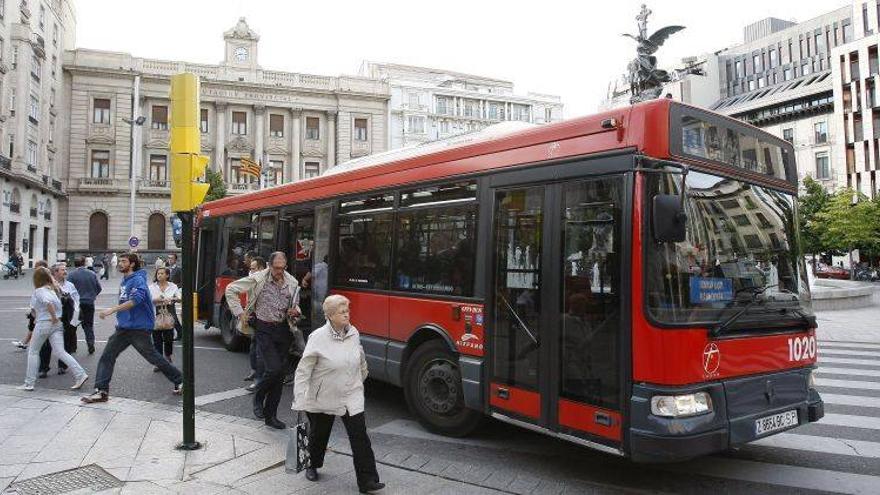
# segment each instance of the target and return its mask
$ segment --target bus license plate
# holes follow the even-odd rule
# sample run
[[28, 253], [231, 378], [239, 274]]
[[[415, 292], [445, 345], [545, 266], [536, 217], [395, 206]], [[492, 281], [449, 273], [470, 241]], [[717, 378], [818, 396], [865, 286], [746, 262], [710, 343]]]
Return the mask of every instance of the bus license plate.
[[798, 425], [798, 415], [796, 410], [792, 410], [770, 416], [757, 419], [755, 423], [756, 436], [760, 436], [772, 432], [792, 427]]

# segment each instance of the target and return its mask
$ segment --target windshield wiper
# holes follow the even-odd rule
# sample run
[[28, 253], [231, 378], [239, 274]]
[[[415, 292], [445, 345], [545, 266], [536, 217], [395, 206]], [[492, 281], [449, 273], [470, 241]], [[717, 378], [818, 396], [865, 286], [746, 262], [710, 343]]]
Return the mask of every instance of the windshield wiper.
[[817, 327], [817, 321], [815, 315], [807, 315], [802, 309], [798, 308], [783, 308], [779, 311], [784, 315], [789, 312], [797, 316], [799, 320], [807, 326], [807, 328], [813, 328]]
[[[716, 337], [729, 327], [752, 307], [759, 302], [762, 304], [767, 301], [763, 299], [758, 299], [758, 296], [762, 294], [768, 289], [777, 285], [777, 284], [760, 287], [745, 287], [737, 290], [734, 297], [741, 292], [750, 292], [751, 297], [746, 304], [735, 313], [722, 322], [714, 326], [709, 332], [711, 337]], [[733, 304], [739, 300], [735, 299], [730, 303]]]

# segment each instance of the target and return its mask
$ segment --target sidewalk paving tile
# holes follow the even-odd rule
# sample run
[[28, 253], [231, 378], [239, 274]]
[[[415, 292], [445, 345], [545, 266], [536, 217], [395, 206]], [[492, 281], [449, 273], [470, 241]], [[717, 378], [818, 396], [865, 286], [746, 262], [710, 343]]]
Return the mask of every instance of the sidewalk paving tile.
[[226, 485], [230, 485], [234, 482], [254, 473], [271, 467], [276, 464], [284, 461], [285, 455], [285, 446], [280, 444], [270, 444], [260, 449], [203, 471], [196, 475], [197, 479]]
[[183, 470], [185, 461], [184, 457], [165, 457], [152, 457], [136, 458], [131, 467], [128, 477], [129, 480], [142, 481], [166, 480], [171, 479], [181, 480], [183, 476]]
[[71, 459], [66, 460], [47, 462], [34, 462], [27, 464], [27, 467], [16, 477], [20, 480], [23, 480], [33, 478], [47, 474], [63, 471], [76, 468], [80, 466], [80, 459]]

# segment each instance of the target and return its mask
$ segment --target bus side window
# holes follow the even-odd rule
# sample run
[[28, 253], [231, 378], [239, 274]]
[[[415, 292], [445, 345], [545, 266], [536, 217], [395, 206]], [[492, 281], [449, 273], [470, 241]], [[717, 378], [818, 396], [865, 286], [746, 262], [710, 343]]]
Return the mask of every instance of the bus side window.
[[244, 277], [249, 273], [246, 257], [252, 256], [256, 247], [255, 231], [251, 214], [243, 214], [227, 217], [224, 232], [226, 239], [226, 251], [225, 256], [221, 263], [220, 276]]

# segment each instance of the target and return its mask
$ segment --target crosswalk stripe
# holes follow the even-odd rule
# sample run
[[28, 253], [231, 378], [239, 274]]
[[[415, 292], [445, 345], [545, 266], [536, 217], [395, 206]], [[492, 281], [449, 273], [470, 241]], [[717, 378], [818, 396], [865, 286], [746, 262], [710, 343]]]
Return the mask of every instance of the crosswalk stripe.
[[816, 381], [817, 385], [821, 387], [847, 388], [869, 390], [880, 390], [880, 382], [876, 382], [852, 380], [841, 380], [833, 379], [817, 378]]
[[880, 370], [867, 369], [851, 368], [825, 367], [821, 365], [816, 372], [821, 376], [829, 374], [858, 376], [865, 377], [880, 377]]
[[861, 351], [841, 349], [832, 349], [822, 348], [820, 345], [819, 351], [820, 355], [856, 356], [875, 357], [880, 358], [880, 352], [868, 351]]
[[874, 417], [854, 415], [834, 414], [826, 413], [824, 417], [819, 420], [818, 424], [849, 427], [876, 430], [880, 430], [880, 418]]
[[689, 462], [665, 467], [664, 469], [690, 474], [695, 473], [713, 477], [810, 490], [819, 490], [850, 495], [863, 495], [876, 494], [880, 477], [821, 469], [716, 457], [706, 457]]
[[819, 350], [828, 347], [858, 348], [865, 349], [873, 349], [880, 350], [880, 344], [864, 343], [856, 342], [834, 341], [819, 341]]
[[863, 457], [868, 458], [880, 458], [880, 443], [865, 441], [843, 439], [811, 435], [805, 435], [786, 433], [782, 433], [753, 441], [749, 445], [815, 452], [828, 454]]
[[820, 367], [823, 363], [840, 364], [852, 364], [857, 365], [876, 366], [880, 366], [880, 360], [876, 359], [852, 359], [848, 358], [826, 357], [820, 354], [819, 361]]
[[855, 396], [849, 395], [832, 394], [822, 393], [821, 396], [823, 400], [826, 404], [842, 405], [875, 408], [880, 408], [880, 398], [874, 397]]

